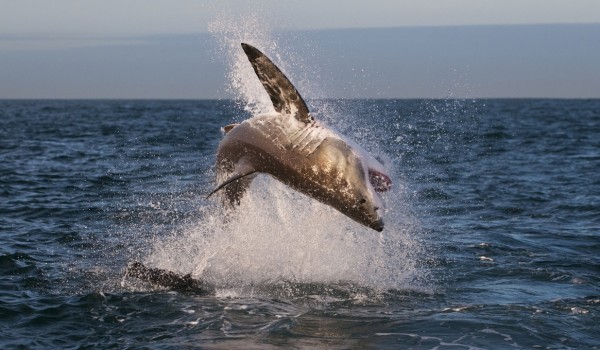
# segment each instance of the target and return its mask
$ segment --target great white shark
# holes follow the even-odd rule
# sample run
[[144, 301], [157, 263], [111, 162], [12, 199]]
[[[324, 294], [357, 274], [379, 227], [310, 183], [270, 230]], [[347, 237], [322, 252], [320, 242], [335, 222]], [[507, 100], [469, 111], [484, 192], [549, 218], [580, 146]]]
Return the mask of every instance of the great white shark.
[[300, 94], [280, 69], [266, 56], [253, 46], [243, 43], [242, 47], [260, 81], [270, 97], [275, 113], [256, 115], [238, 124], [231, 124], [223, 128], [225, 135], [218, 148], [216, 160], [217, 177], [220, 182], [207, 197], [223, 188], [227, 204], [231, 206], [237, 206], [253, 178], [260, 173], [268, 174], [286, 185], [335, 209], [359, 223], [377, 231], [383, 231], [384, 225], [381, 213], [384, 207], [378, 192], [386, 192], [391, 187], [391, 180], [383, 165], [356, 143], [314, 119]]
[[[383, 231], [384, 224], [380, 213], [384, 206], [377, 192], [387, 192], [392, 183], [382, 164], [357, 144], [314, 119], [301, 96], [288, 79], [266, 56], [254, 47], [243, 43], [242, 47], [259, 79], [269, 95], [276, 113], [255, 116], [239, 124], [224, 126], [225, 136], [218, 147], [216, 164], [217, 176], [221, 181], [208, 197], [223, 188], [226, 202], [230, 206], [237, 206], [253, 178], [259, 173], [268, 174], [292, 188], [336, 209], [348, 217], [374, 230]], [[126, 270], [126, 276], [134, 277], [146, 282], [180, 291], [209, 295], [214, 293], [214, 287], [199, 279], [192, 278], [191, 274], [182, 275], [166, 270], [147, 267], [140, 262], [132, 262]]]

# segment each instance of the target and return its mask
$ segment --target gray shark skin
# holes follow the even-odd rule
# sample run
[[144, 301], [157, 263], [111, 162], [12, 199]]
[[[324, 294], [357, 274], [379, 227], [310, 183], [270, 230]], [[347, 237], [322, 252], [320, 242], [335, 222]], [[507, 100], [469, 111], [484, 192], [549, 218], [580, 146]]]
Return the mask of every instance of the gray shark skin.
[[125, 272], [125, 277], [133, 277], [143, 281], [154, 285], [168, 288], [175, 291], [192, 293], [202, 295], [211, 295], [215, 292], [214, 287], [201, 280], [192, 278], [191, 274], [182, 275], [166, 270], [155, 268], [149, 268], [140, 262], [135, 261], [130, 263]]
[[241, 43], [242, 47], [260, 81], [269, 95], [276, 113], [253, 116], [240, 124], [224, 126], [225, 136], [218, 147], [216, 164], [217, 176], [220, 183], [208, 196], [223, 188], [227, 204], [232, 207], [237, 206], [254, 177], [259, 173], [268, 174], [291, 188], [334, 208], [343, 214], [361, 224], [377, 231], [383, 231], [384, 225], [380, 212], [384, 207], [378, 193], [390, 189], [391, 181], [384, 168], [376, 159], [355, 143], [314, 119], [301, 96], [288, 79], [262, 52], [247, 44]]

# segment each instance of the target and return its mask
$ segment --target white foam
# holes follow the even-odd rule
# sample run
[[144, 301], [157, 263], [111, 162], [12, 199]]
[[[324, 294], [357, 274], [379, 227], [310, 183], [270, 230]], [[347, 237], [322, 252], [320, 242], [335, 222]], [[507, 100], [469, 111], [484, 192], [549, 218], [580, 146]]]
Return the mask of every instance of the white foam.
[[241, 287], [253, 284], [266, 284], [282, 280], [305, 283], [333, 283], [349, 281], [380, 289], [396, 288], [401, 289], [421, 287], [418, 282], [423, 273], [416, 267], [416, 259], [422, 249], [417, 238], [412, 235], [416, 232], [415, 220], [396, 211], [390, 211], [387, 216], [387, 227], [382, 233], [377, 233], [354, 222], [333, 209], [294, 191], [265, 175], [256, 178], [239, 208], [226, 219], [220, 206], [206, 206], [201, 209], [196, 223], [156, 243], [152, 252], [145, 260], [148, 265], [200, 277], [217, 286], [228, 287]]

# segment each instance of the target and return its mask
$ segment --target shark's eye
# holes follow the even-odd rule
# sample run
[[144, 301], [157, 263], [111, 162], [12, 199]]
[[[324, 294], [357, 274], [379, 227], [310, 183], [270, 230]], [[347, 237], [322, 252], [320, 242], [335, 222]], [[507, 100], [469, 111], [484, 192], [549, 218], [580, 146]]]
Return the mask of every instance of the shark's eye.
[[392, 184], [391, 180], [387, 175], [375, 170], [371, 169], [369, 169], [369, 176], [370, 182], [375, 190], [375, 191], [380, 192], [384, 192], [390, 189]]
[[360, 204], [362, 204], [366, 203], [366, 199], [365, 198], [361, 198], [359, 201]]

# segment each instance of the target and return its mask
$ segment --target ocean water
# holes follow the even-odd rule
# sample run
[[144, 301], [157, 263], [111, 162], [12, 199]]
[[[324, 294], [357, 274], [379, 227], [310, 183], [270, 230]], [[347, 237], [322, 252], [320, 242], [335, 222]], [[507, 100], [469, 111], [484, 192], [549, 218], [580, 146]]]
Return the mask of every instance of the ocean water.
[[[263, 176], [256, 179], [238, 211], [225, 220], [218, 199], [204, 199], [214, 185], [214, 162], [221, 126], [247, 118], [250, 114], [236, 101], [0, 101], [0, 349], [182, 349], [320, 348], [343, 349], [600, 349], [600, 100], [314, 100], [308, 102], [316, 117], [359, 142], [387, 165], [395, 184], [385, 196], [387, 226], [381, 234], [362, 227], [337, 212]], [[134, 260], [205, 280], [217, 289], [214, 294], [176, 292], [125, 276], [126, 266]]]

